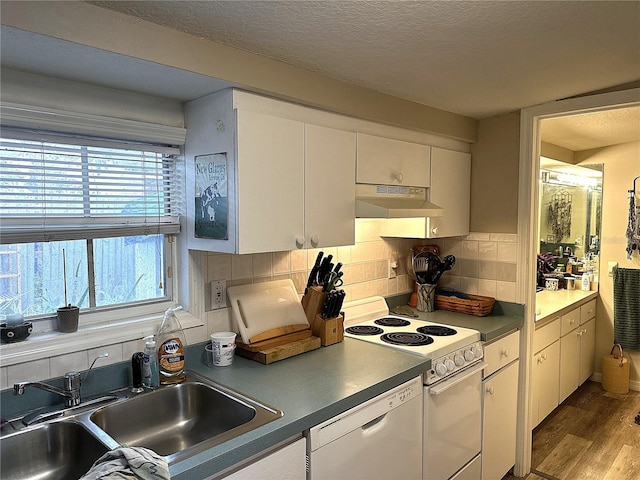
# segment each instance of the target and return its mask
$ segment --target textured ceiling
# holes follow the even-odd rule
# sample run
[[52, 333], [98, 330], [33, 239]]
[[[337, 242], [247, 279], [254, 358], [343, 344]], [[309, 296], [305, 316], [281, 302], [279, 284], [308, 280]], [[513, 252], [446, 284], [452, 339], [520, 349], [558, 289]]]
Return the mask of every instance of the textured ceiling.
[[483, 118], [640, 79], [640, 2], [636, 1], [325, 1], [238, 1], [96, 1], [88, 2], [217, 42], [278, 60], [371, 89], [475, 118]]
[[625, 143], [640, 140], [640, 107], [614, 109], [600, 112], [542, 120], [540, 134], [542, 139], [546, 142], [564, 147], [573, 151], [582, 151], [610, 145]]

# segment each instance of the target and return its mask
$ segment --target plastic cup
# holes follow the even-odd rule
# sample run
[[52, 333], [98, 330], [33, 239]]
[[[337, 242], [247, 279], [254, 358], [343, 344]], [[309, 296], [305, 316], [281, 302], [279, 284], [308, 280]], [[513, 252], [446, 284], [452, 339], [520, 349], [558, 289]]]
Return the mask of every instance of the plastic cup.
[[236, 346], [235, 341], [236, 337], [236, 333], [232, 332], [219, 332], [211, 334], [211, 340], [213, 359], [213, 366], [228, 366], [232, 364]]

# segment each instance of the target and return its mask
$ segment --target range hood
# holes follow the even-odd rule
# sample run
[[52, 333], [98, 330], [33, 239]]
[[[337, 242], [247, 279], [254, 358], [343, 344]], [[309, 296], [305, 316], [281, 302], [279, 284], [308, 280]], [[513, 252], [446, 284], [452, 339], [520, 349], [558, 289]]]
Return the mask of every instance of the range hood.
[[443, 208], [428, 201], [427, 196], [427, 188], [423, 187], [400, 186], [394, 185], [378, 185], [356, 184], [356, 218], [381, 218], [385, 219], [400, 218], [414, 218], [437, 217], [443, 216], [444, 212]]

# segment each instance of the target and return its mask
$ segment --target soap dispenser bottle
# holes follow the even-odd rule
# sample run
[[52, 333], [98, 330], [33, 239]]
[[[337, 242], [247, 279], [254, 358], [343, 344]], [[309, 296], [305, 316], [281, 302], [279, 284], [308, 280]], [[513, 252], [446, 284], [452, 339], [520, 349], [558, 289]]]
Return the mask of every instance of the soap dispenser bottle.
[[159, 366], [159, 381], [160, 385], [179, 383], [183, 382], [186, 378], [185, 367], [185, 356], [186, 342], [184, 333], [173, 309], [168, 309], [165, 313], [163, 319], [156, 336], [158, 346], [157, 355]]
[[143, 361], [143, 384], [146, 389], [155, 389], [159, 387], [159, 378], [158, 357], [156, 349], [156, 344], [153, 334], [144, 338], [145, 342], [145, 345]]

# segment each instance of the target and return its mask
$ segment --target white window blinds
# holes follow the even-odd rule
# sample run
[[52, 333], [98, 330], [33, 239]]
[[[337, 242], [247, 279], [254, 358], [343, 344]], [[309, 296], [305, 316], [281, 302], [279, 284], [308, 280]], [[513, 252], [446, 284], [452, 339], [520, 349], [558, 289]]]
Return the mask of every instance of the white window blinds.
[[47, 136], [3, 130], [0, 140], [0, 244], [114, 237], [136, 235], [178, 233], [182, 205], [183, 191], [175, 160], [179, 150], [172, 147], [104, 141], [61, 136]]

